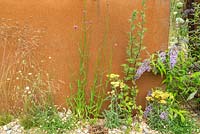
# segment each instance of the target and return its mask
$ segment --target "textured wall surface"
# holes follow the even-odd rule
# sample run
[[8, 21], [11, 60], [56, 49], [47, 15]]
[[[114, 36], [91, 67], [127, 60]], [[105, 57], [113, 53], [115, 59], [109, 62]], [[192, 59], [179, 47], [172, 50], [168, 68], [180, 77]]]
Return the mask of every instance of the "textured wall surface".
[[[123, 70], [120, 65], [124, 63], [126, 56], [126, 47], [128, 42], [129, 20], [134, 9], [141, 9], [141, 0], [87, 0], [86, 9], [85, 11], [83, 0], [0, 0], [0, 18], [9, 19], [15, 21], [22, 25], [28, 24], [37, 29], [43, 28], [45, 32], [40, 43], [40, 52], [43, 56], [43, 61], [47, 61], [49, 56], [54, 64], [46, 64], [47, 70], [52, 70], [52, 74], [60, 83], [60, 90], [56, 92], [55, 99], [56, 97], [56, 103], [61, 104], [65, 103], [66, 96], [69, 95], [69, 86], [71, 75], [77, 72], [79, 65], [78, 45], [81, 41], [81, 37], [83, 32], [83, 14], [86, 13], [87, 36], [89, 55], [88, 79], [92, 81], [94, 68], [96, 61], [98, 49], [102, 47], [104, 50], [104, 57], [101, 64], [102, 68], [108, 68], [109, 56], [113, 54], [112, 73], [119, 73]], [[167, 48], [168, 42], [169, 18], [169, 0], [147, 0], [146, 19], [146, 25], [147, 31], [145, 35], [144, 43], [149, 53], [152, 53], [158, 50], [163, 50]], [[149, 73], [146, 73], [138, 82], [140, 90], [137, 103], [145, 105], [145, 97], [148, 90], [152, 87], [159, 86], [160, 84], [160, 78]], [[144, 53], [142, 57], [146, 57]]]

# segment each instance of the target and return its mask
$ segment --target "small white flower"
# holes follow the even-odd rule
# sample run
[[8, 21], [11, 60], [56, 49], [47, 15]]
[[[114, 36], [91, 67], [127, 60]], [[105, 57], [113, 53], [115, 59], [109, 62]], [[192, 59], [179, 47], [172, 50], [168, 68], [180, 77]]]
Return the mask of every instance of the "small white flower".
[[12, 79], [8, 78], [7, 77], [7, 81], [10, 81]]
[[49, 56], [48, 58], [51, 60], [53, 58]]
[[28, 94], [31, 94], [31, 91], [28, 91]]
[[19, 80], [19, 77], [16, 77], [16, 80]]
[[175, 15], [177, 15], [179, 13], [175, 11], [175, 12], [172, 13]]
[[179, 17], [180, 18], [176, 18], [176, 23], [179, 24], [183, 24], [185, 21], [183, 19]]
[[28, 75], [32, 75], [32, 73], [28, 73]]
[[28, 86], [26, 86], [25, 89], [28, 90], [31, 88]]

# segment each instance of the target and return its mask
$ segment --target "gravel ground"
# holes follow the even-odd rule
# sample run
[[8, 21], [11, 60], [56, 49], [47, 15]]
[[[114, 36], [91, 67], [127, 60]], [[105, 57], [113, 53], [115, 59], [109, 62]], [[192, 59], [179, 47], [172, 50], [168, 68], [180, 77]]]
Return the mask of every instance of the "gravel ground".
[[[15, 120], [4, 126], [1, 126], [0, 129], [0, 134], [45, 134], [45, 132], [40, 130], [41, 129], [35, 128], [28, 130], [24, 130], [24, 128], [19, 124], [19, 120], [15, 119], [17, 120]], [[103, 133], [93, 133], [89, 131], [93, 128], [91, 126], [87, 125], [85, 127], [81, 127], [77, 129], [69, 131], [64, 132], [63, 134], [125, 134], [126, 126], [122, 126], [121, 128], [117, 129], [108, 129]], [[133, 130], [129, 133], [132, 134], [156, 134], [157, 132], [150, 129], [145, 122], [142, 122], [141, 124], [142, 128], [142, 132], [140, 132], [140, 133]], [[101, 125], [96, 125], [99, 126]], [[103, 127], [102, 130], [104, 129]]]

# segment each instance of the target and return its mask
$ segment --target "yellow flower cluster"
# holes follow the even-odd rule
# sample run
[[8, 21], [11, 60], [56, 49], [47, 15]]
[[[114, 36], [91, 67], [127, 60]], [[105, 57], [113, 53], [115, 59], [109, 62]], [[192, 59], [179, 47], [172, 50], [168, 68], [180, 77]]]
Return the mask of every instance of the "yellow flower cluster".
[[116, 79], [118, 79], [120, 76], [118, 74], [110, 74], [106, 76], [111, 80]]
[[171, 93], [170, 95], [170, 93], [159, 90], [154, 90], [156, 91], [153, 91], [151, 95], [146, 97], [147, 101], [155, 101], [162, 104], [166, 104], [167, 103], [167, 99], [170, 98], [174, 97], [172, 95]]
[[111, 82], [110, 83], [114, 89], [115, 88], [120, 87], [122, 90], [126, 85], [124, 82], [120, 81], [114, 81], [116, 82], [113, 81]]
[[113, 86], [112, 87], [116, 88], [120, 86], [120, 82], [116, 81], [118, 82], [113, 82], [109, 83]]

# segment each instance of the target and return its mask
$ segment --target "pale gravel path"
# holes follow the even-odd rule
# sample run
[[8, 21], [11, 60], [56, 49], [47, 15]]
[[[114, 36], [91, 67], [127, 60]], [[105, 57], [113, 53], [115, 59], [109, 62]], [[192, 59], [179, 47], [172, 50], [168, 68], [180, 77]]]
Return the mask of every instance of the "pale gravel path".
[[[22, 126], [20, 126], [19, 121], [20, 120], [14, 120], [14, 121], [9, 123], [9, 124], [0, 127], [0, 134], [45, 134], [45, 132], [40, 130], [40, 129], [37, 128], [33, 129], [35, 128], [28, 130], [24, 130]], [[79, 128], [71, 131], [67, 131], [61, 134], [90, 134], [89, 131], [89, 127], [91, 126], [87, 125], [89, 126], [81, 127]], [[158, 132], [150, 130], [146, 123], [144, 122], [141, 123], [141, 124], [143, 131], [139, 133], [140, 132], [131, 131], [130, 134], [155, 134]], [[109, 134], [125, 134], [125, 132], [124, 132], [126, 128], [127, 127], [123, 126], [119, 129], [114, 129], [110, 130], [109, 128], [108, 133]]]

